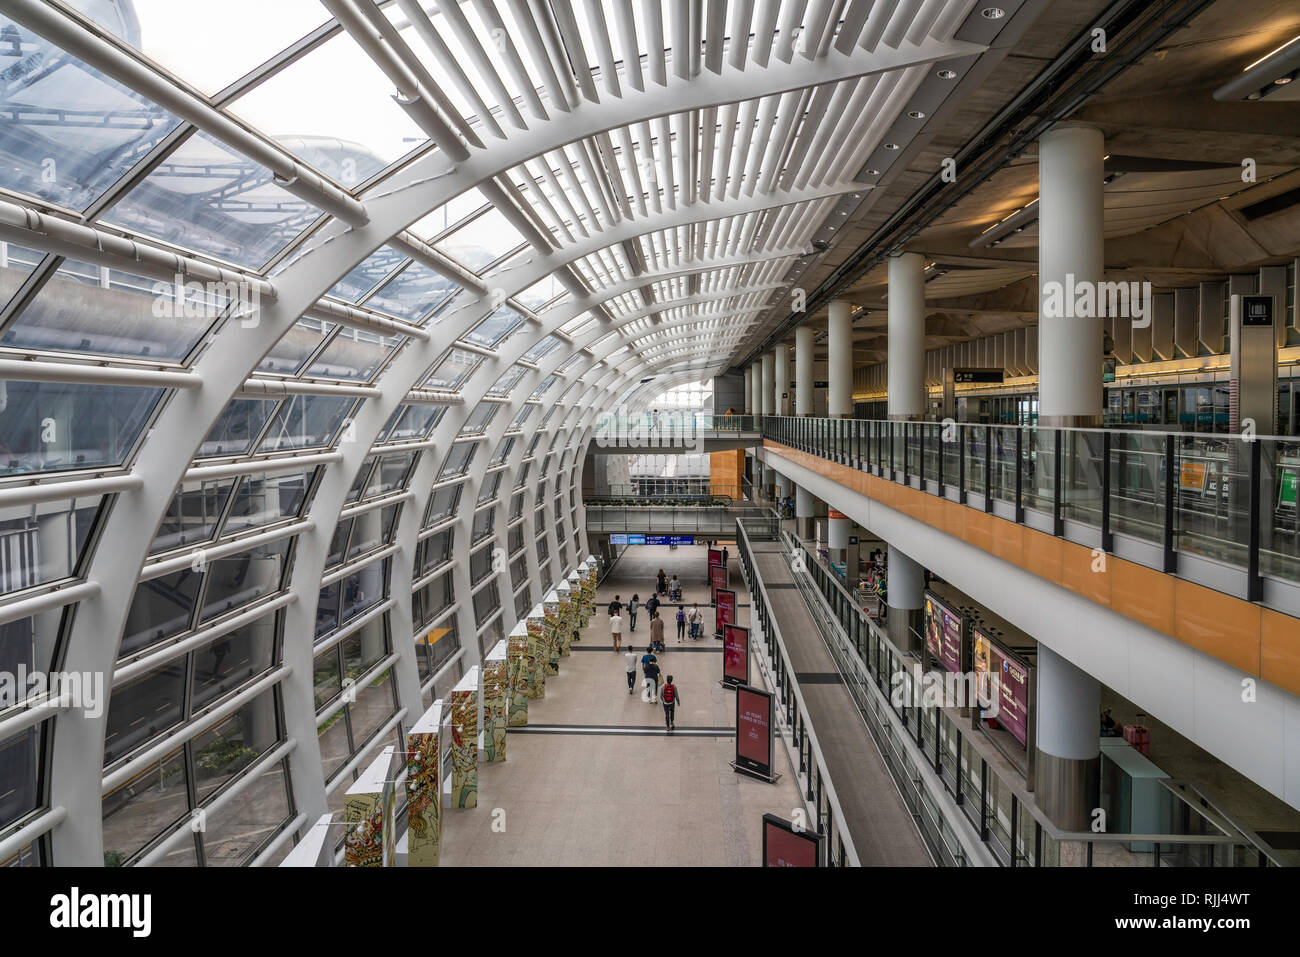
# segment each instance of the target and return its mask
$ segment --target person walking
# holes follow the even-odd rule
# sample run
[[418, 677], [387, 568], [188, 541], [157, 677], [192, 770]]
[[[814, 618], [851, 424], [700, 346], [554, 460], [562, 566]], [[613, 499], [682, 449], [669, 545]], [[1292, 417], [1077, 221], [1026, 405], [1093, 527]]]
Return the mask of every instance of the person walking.
[[660, 693], [660, 697], [664, 709], [666, 728], [670, 734], [675, 729], [675, 709], [680, 700], [680, 695], [673, 682], [673, 675], [668, 675]]
[[634, 648], [630, 644], [629, 651], [624, 655], [625, 659], [628, 695], [633, 694], [635, 685], [637, 668], [639, 658]]
[[693, 640], [697, 640], [700, 636], [703, 620], [703, 616], [697, 604], [695, 604], [689, 614], [690, 636]]
[[667, 579], [664, 571], [662, 568], [658, 570], [656, 582], [657, 586], [657, 593], [662, 594], [666, 593], [667, 589]]
[[623, 620], [621, 615], [616, 612], [609, 619], [611, 637], [613, 642], [614, 650], [617, 652], [621, 650], [621, 640]]
[[652, 593], [651, 597], [645, 602], [645, 607], [649, 615], [653, 618], [657, 612], [660, 602], [657, 593]]
[[686, 618], [686, 614], [683, 606], [678, 604], [676, 613], [677, 635], [678, 642], [683, 640], [685, 634]]
[[646, 653], [642, 655], [641, 662], [645, 688], [648, 693], [647, 700], [651, 703], [657, 703], [658, 697], [658, 687], [660, 670], [658, 665], [657, 658], [652, 647], [647, 647]]
[[670, 600], [679, 601], [681, 600], [681, 585], [676, 575], [674, 574], [671, 580], [669, 594]]
[[627, 606], [629, 619], [630, 631], [635, 631], [638, 610], [639, 608], [639, 598], [638, 594], [634, 593]]
[[663, 634], [664, 624], [657, 610], [652, 616], [650, 627], [650, 640], [651, 648], [663, 648]]
[[616, 594], [615, 598], [608, 604], [608, 613], [611, 617], [620, 613], [622, 606], [619, 595]]

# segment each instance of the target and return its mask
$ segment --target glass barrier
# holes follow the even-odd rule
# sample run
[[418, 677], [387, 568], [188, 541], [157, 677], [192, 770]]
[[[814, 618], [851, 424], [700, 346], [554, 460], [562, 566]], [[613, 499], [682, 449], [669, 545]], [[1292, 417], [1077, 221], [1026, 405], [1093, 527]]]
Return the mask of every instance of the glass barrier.
[[1261, 600], [1263, 575], [1300, 582], [1300, 440], [1287, 437], [1178, 433], [1116, 429], [1055, 429], [1037, 426], [780, 417], [758, 417], [762, 437], [855, 469], [943, 494], [962, 502], [1025, 521], [1026, 509], [1045, 515], [1054, 533], [1063, 536], [1065, 521], [1100, 529], [1103, 547], [1110, 551], [1115, 533], [1159, 546], [1164, 557], [1155, 566], [1170, 573], [1177, 568], [1177, 553], [1201, 556], [1246, 569], [1248, 600]]

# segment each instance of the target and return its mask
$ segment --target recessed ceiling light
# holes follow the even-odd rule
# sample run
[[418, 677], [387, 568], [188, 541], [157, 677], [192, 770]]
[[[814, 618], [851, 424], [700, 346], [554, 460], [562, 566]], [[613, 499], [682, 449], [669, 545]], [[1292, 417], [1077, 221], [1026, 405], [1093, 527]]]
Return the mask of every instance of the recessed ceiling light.
[[898, 144], [894, 143], [885, 143], [884, 146], [886, 149], [893, 150], [897, 150], [900, 148]]
[[938, 70], [936, 76], [939, 78], [947, 80], [950, 79], [954, 79], [957, 75], [955, 71], [947, 68]]
[[908, 113], [908, 117], [915, 119], [920, 119], [924, 118], [926, 114], [924, 112], [917, 110], [913, 110]]
[[986, 7], [981, 12], [982, 16], [989, 20], [999, 20], [1005, 16], [1005, 12], [1002, 8], [996, 7]]
[[870, 168], [865, 171], [866, 175], [876, 176], [880, 175], [880, 171], [874, 168]]
[[1283, 76], [1275, 79], [1273, 82], [1276, 85], [1285, 85], [1290, 83], [1292, 79], [1290, 76]]

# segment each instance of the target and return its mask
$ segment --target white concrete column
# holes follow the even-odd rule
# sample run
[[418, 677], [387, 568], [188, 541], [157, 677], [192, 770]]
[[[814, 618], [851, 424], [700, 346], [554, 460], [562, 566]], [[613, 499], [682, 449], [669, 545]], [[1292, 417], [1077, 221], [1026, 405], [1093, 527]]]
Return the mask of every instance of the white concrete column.
[[851, 319], [851, 304], [842, 300], [833, 300], [829, 306], [828, 331], [829, 368], [828, 417], [851, 417], [853, 410], [852, 397], [853, 351]]
[[814, 390], [814, 360], [813, 355], [815, 330], [809, 325], [805, 324], [798, 327], [795, 332], [795, 380], [796, 384], [794, 412], [800, 416], [811, 416], [815, 413]]
[[769, 352], [762, 356], [762, 381], [760, 394], [762, 415], [775, 415], [775, 410], [773, 399], [773, 394], [775, 374], [775, 353]]
[[922, 612], [924, 601], [924, 570], [922, 565], [915, 561], [891, 544], [887, 544], [886, 588], [887, 592], [887, 617], [888, 631], [892, 641], [902, 650], [919, 651], [924, 627]]
[[888, 315], [887, 412], [890, 420], [914, 421], [924, 418], [926, 395], [924, 385], [925, 352], [924, 303], [924, 257], [918, 253], [910, 252], [891, 257], [888, 262]]
[[1087, 830], [1099, 798], [1100, 751], [1099, 746], [1100, 682], [1040, 642], [1038, 647], [1035, 698], [1037, 705], [1036, 733], [1035, 798], [1038, 804], [1058, 826], [1072, 830]]
[[785, 344], [779, 344], [775, 349], [774, 372], [774, 407], [776, 414], [789, 417], [791, 408], [789, 361], [789, 347]]
[[760, 415], [762, 411], [761, 390], [762, 380], [761, 359], [750, 364], [750, 399], [751, 415]]
[[752, 372], [752, 368], [746, 368], [743, 373], [743, 414], [751, 414], [752, 410], [752, 385], [751, 380]]
[[810, 541], [813, 537], [813, 524], [816, 513], [816, 498], [803, 486], [795, 485], [795, 496], [796, 534], [802, 539]]
[[[1101, 371], [1104, 323], [1096, 303], [1097, 284], [1104, 278], [1103, 189], [1104, 138], [1100, 130], [1085, 126], [1061, 124], [1039, 138], [1039, 270], [1040, 296], [1039, 339], [1039, 424], [1046, 426], [1100, 426], [1102, 407]], [[1090, 288], [1092, 307], [1079, 297]]]

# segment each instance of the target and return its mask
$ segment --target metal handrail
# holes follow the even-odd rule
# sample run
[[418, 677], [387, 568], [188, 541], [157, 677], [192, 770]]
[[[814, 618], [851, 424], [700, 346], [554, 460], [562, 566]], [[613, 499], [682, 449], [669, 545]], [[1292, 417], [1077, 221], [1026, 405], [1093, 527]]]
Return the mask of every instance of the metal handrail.
[[[846, 820], [810, 719], [808, 710], [797, 683], [792, 680], [789, 684], [798, 712], [802, 717], [811, 752], [823, 784], [828, 803], [835, 814], [832, 826], [836, 826], [842, 847], [847, 857], [850, 866], [862, 866], [847, 828]], [[772, 636], [786, 673], [794, 674], [787, 651], [774, 615], [767, 613], [766, 618], [770, 624]], [[753, 559], [747, 532], [741, 523], [737, 521], [737, 535], [738, 551], [748, 559], [742, 561], [742, 570], [752, 567]], [[748, 577], [752, 580], [747, 583], [751, 594], [751, 602], [760, 596], [765, 608], [771, 608], [771, 603], [764, 584], [754, 571]], [[751, 614], [751, 628], [758, 629], [757, 615]], [[831, 849], [828, 843], [828, 857]]]

